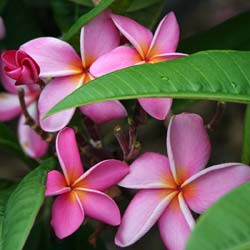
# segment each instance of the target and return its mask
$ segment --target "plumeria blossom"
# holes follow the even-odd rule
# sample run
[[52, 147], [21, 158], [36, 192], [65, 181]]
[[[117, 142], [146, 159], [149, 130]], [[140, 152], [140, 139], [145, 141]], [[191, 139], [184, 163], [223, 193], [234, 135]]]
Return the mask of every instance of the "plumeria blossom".
[[[185, 54], [175, 52], [177, 48], [179, 39], [179, 26], [173, 12], [171, 12], [163, 18], [156, 30], [154, 37], [151, 31], [133, 20], [127, 17], [112, 14], [111, 17], [116, 26], [134, 47], [122, 46], [116, 48], [109, 53], [99, 58], [91, 67], [90, 72], [95, 75], [98, 76], [133, 65], [145, 63], [155, 63], [178, 58], [185, 56]], [[138, 101], [144, 110], [153, 117], [160, 120], [164, 120], [169, 111], [173, 100], [169, 98], [140, 98]]]
[[[40, 114], [40, 119], [41, 127], [47, 131], [57, 131], [65, 127], [71, 119], [74, 113], [75, 108], [60, 112], [45, 119], [43, 116], [56, 104], [72, 92], [96, 77], [90, 72], [93, 62], [99, 57], [115, 48], [119, 45], [120, 39], [119, 32], [110, 18], [110, 11], [106, 10], [82, 28], [80, 38], [81, 58], [69, 44], [58, 39], [50, 37], [39, 38], [32, 40], [20, 47], [35, 59], [40, 67], [41, 70], [40, 77], [53, 77], [54, 79], [45, 87], [40, 96], [38, 106]], [[99, 103], [83, 106], [80, 109], [84, 114], [97, 123], [102, 123], [111, 120], [125, 117], [128, 114], [122, 104], [118, 101], [107, 101]]]
[[239, 163], [229, 163], [217, 165], [203, 169], [207, 163], [210, 153], [210, 142], [204, 125], [201, 116], [194, 114], [181, 114], [173, 117], [170, 122], [167, 137], [167, 145], [168, 157], [157, 153], [145, 153], [133, 162], [131, 166], [130, 173], [120, 182], [120, 186], [135, 189], [142, 189], [134, 197], [126, 210], [116, 236], [115, 241], [117, 245], [124, 247], [132, 244], [140, 238], [158, 221], [158, 224], [161, 236], [168, 250], [184, 250], [186, 242], [195, 222], [190, 209], [197, 213], [202, 213], [225, 193], [238, 186], [250, 180], [250, 167]]
[[116, 184], [129, 173], [129, 168], [126, 163], [116, 160], [105, 160], [97, 164], [84, 173], [80, 157], [74, 132], [72, 128], [65, 128], [58, 133], [56, 144], [56, 150], [63, 173], [55, 170], [49, 172], [48, 174], [46, 186], [46, 196], [59, 195], [53, 203], [51, 224], [57, 236], [62, 239], [68, 236], [78, 229], [84, 220], [85, 216], [88, 216], [108, 224], [115, 226], [120, 224], [120, 212], [115, 202], [107, 195], [102, 192]]
[[4, 65], [4, 73], [11, 78], [15, 80], [16, 80], [16, 85], [24, 85], [38, 83], [39, 79], [40, 69], [38, 65], [34, 60], [33, 58], [28, 55], [28, 54], [21, 50], [9, 50], [4, 52], [3, 52], [1, 57]]
[[5, 37], [6, 32], [4, 23], [2, 18], [0, 15], [0, 40], [4, 39]]
[[[4, 63], [1, 62], [0, 69], [1, 81], [3, 85], [7, 92], [0, 93], [0, 121], [9, 121], [16, 118], [16, 117], [20, 116], [18, 127], [18, 134], [19, 142], [23, 149], [26, 154], [33, 158], [37, 158], [41, 157], [47, 152], [48, 144], [42, 140], [40, 136], [35, 133], [29, 126], [24, 124], [25, 120], [19, 101], [18, 96], [18, 87], [14, 85], [16, 81], [7, 76], [4, 72]], [[33, 118], [38, 122], [37, 100], [41, 91], [37, 85], [30, 85], [28, 86], [24, 86], [25, 94], [25, 102], [28, 107], [28, 111]]]

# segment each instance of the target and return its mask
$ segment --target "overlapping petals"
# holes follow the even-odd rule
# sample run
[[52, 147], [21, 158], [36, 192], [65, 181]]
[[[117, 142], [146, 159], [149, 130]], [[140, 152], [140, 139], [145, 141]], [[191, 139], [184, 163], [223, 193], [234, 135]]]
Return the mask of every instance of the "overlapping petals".
[[[175, 53], [179, 39], [179, 27], [175, 16], [173, 12], [172, 12], [165, 16], [158, 26], [154, 36], [152, 35], [151, 31], [133, 20], [127, 17], [112, 14], [111, 17], [116, 26], [119, 30], [128, 40], [134, 47], [134, 48], [123, 46], [117, 48], [97, 59], [93, 64], [90, 70], [93, 75], [98, 76], [117, 70], [131, 66], [144, 63], [155, 63], [179, 58], [185, 56], [185, 54], [179, 53]], [[156, 119], [161, 120], [165, 119], [170, 109], [172, 102], [172, 100], [168, 98], [144, 98], [138, 100], [144, 110], [150, 115]]]
[[[40, 77], [52, 77], [54, 78], [44, 89], [39, 99], [39, 104], [40, 122], [43, 129], [47, 131], [54, 132], [64, 128], [70, 121], [74, 113], [75, 109], [66, 110], [44, 119], [44, 115], [55, 105], [64, 98], [78, 88], [83, 85], [94, 79], [96, 76], [92, 74], [90, 69], [95, 60], [118, 46], [120, 41], [119, 31], [115, 26], [110, 17], [110, 10], [106, 10], [99, 15], [81, 29], [80, 41], [81, 55], [81, 59], [71, 45], [58, 39], [49, 37], [39, 38], [32, 40], [21, 46], [21, 49], [33, 57], [38, 63], [41, 69]], [[119, 101], [111, 101], [101, 103], [88, 105], [81, 107], [81, 111], [92, 120], [96, 123], [103, 123], [115, 119], [124, 118], [127, 114], [126, 110]]]
[[123, 162], [116, 160], [106, 160], [97, 164], [84, 173], [79, 153], [75, 136], [73, 129], [65, 128], [57, 136], [56, 148], [60, 164], [64, 174], [54, 170], [48, 173], [46, 188], [46, 196], [59, 195], [54, 202], [52, 209], [52, 217], [51, 222], [56, 234], [60, 238], [64, 238], [68, 236], [78, 229], [82, 223], [85, 215], [111, 225], [120, 225], [120, 214], [119, 209], [114, 201], [109, 196], [102, 192], [116, 184], [129, 173], [129, 167]]
[[217, 200], [226, 193], [236, 187], [250, 180], [250, 167], [239, 163], [231, 163], [218, 165], [203, 169], [208, 161], [210, 150], [210, 142], [202, 120], [200, 116], [193, 114], [180, 114], [172, 118], [168, 129], [167, 144], [169, 159], [165, 156], [154, 153], [146, 153], [134, 161], [131, 166], [131, 171], [120, 183], [121, 186], [128, 188], [145, 189], [138, 192], [127, 208], [116, 236], [116, 244], [120, 246], [127, 246], [132, 244], [141, 237], [158, 221], [162, 239], [169, 250], [181, 250], [185, 249], [185, 244], [194, 225], [194, 220], [189, 208], [198, 213], [202, 213]]

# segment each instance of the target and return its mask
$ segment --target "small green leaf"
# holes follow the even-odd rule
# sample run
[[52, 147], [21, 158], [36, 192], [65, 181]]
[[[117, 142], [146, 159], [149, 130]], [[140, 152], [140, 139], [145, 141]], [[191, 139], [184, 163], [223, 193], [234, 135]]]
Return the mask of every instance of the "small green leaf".
[[87, 13], [81, 16], [72, 26], [69, 30], [63, 37], [64, 40], [67, 41], [71, 39], [75, 34], [77, 34], [81, 27], [90, 21], [99, 14], [105, 9], [109, 6], [115, 1], [113, 0], [102, 0], [99, 5], [98, 5]]
[[0, 239], [1, 250], [21, 250], [26, 240], [33, 225], [40, 208], [44, 200], [45, 184], [47, 173], [53, 167], [55, 163], [53, 159], [48, 159], [42, 163], [39, 167], [31, 172], [20, 182], [15, 190], [11, 194], [9, 198], [5, 207], [4, 212], [2, 228], [2, 236]]
[[250, 250], [250, 205], [250, 184], [246, 183], [227, 194], [223, 197], [211, 207], [201, 216], [190, 237], [186, 249], [189, 250]]
[[145, 97], [167, 97], [188, 99], [211, 100], [238, 102], [250, 102], [250, 52], [226, 51], [205, 51], [180, 59], [154, 64], [148, 64], [140, 65], [128, 68], [108, 74], [94, 80], [78, 89], [50, 110], [46, 115], [50, 115], [60, 111], [92, 103], [109, 100], [124, 99], [129, 99]]
[[242, 162], [246, 164], [250, 164], [250, 104], [248, 104], [246, 108], [245, 115], [244, 125], [243, 132], [243, 137], [242, 154], [242, 159], [241, 157]]

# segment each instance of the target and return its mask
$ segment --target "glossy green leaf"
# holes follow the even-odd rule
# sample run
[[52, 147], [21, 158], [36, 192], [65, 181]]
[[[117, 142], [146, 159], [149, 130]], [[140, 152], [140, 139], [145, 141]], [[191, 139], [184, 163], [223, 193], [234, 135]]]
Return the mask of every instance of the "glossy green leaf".
[[187, 250], [250, 250], [250, 205], [250, 184], [248, 183], [241, 186], [224, 196], [203, 214], [198, 221], [198, 222], [192, 233], [187, 245]]
[[189, 38], [182, 41], [181, 42], [178, 48], [178, 51], [186, 53], [192, 53], [203, 50], [227, 49], [240, 50], [250, 50], [250, 32], [246, 32], [249, 30], [250, 16], [250, 12], [246, 12], [230, 19], [221, 24], [214, 27], [208, 31], [197, 34]]
[[81, 16], [72, 26], [69, 30], [63, 37], [64, 40], [67, 41], [71, 39], [74, 35], [78, 33], [82, 26], [87, 23], [92, 19], [99, 14], [105, 9], [111, 5], [114, 1], [115, 0], [102, 0], [99, 5], [92, 9], [87, 13]]
[[164, 62], [156, 64], [150, 64], [140, 65], [124, 69], [104, 76], [92, 81], [78, 89], [55, 106], [48, 114], [52, 114], [62, 110], [83, 105], [106, 100], [123, 99], [131, 99], [141, 97], [168, 97], [190, 99], [200, 99], [236, 102], [250, 102], [250, 52], [224, 51], [204, 51], [181, 59]]
[[2, 236], [0, 239], [1, 250], [20, 250], [22, 249], [31, 229], [33, 225], [40, 208], [44, 200], [45, 184], [47, 173], [55, 164], [53, 159], [48, 159], [42, 163], [39, 167], [31, 172], [20, 182], [15, 190], [11, 194], [9, 198], [5, 207], [4, 212], [2, 228]]
[[244, 125], [243, 130], [243, 136], [242, 153], [242, 159], [241, 157], [242, 162], [246, 164], [250, 164], [250, 104], [248, 104], [246, 108], [245, 115]]

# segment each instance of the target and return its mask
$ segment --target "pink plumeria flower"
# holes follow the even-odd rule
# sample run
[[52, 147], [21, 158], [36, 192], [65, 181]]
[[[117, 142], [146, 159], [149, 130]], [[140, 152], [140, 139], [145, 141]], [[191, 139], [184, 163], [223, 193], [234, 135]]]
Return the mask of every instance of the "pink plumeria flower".
[[[185, 56], [185, 54], [179, 53], [175, 53], [179, 39], [179, 27], [175, 16], [173, 12], [171, 12], [164, 17], [157, 28], [154, 37], [151, 31], [133, 20], [127, 17], [112, 14], [111, 16], [116, 26], [134, 47], [133, 49], [127, 46], [121, 46], [113, 50], [109, 53], [99, 58], [93, 65], [90, 70], [92, 74], [98, 76], [133, 65], [145, 63], [154, 63], [179, 58]], [[168, 98], [140, 98], [138, 101], [144, 110], [150, 115], [156, 119], [163, 120], [166, 118], [172, 103], [172, 99]]]
[[2, 53], [1, 57], [4, 64], [4, 73], [8, 76], [16, 81], [15, 84], [18, 85], [24, 85], [38, 83], [39, 81], [40, 68], [33, 58], [28, 55], [28, 54], [21, 50], [9, 50]]
[[63, 173], [55, 170], [49, 172], [48, 174], [46, 186], [46, 196], [59, 195], [53, 203], [51, 224], [58, 238], [62, 239], [68, 236], [77, 230], [83, 222], [85, 215], [111, 225], [115, 226], [120, 224], [120, 212], [118, 207], [114, 201], [107, 195], [103, 192], [119, 182], [129, 172], [129, 168], [126, 163], [116, 160], [105, 160], [97, 164], [84, 173], [79, 153], [75, 136], [73, 129], [65, 128], [58, 133], [56, 144], [57, 153]]
[[126, 210], [116, 236], [115, 240], [116, 244], [123, 247], [131, 245], [143, 236], [157, 221], [162, 239], [169, 250], [184, 250], [186, 242], [195, 223], [194, 219], [189, 209], [197, 213], [202, 213], [225, 193], [238, 186], [250, 180], [250, 167], [239, 163], [229, 163], [217, 165], [204, 169], [208, 161], [210, 153], [210, 141], [201, 117], [195, 114], [181, 114], [173, 117], [170, 122], [167, 137], [167, 148], [169, 159], [165, 156], [157, 153], [146, 153], [141, 156], [132, 163], [129, 174], [120, 182], [120, 186], [135, 189], [142, 189], [135, 196]]
[[4, 23], [2, 18], [0, 15], [0, 40], [4, 39], [5, 37], [6, 32]]
[[[22, 112], [19, 101], [18, 96], [18, 87], [14, 85], [16, 81], [7, 76], [4, 72], [4, 65], [1, 61], [0, 66], [0, 75], [1, 81], [3, 85], [7, 92], [0, 93], [0, 121], [9, 121], [16, 118], [16, 117], [20, 116], [18, 127], [18, 134], [19, 142], [25, 153], [29, 156], [33, 158], [40, 158], [46, 153], [48, 148], [48, 144], [42, 140], [40, 136], [35, 133], [29, 126], [24, 124], [25, 118]], [[31, 116], [38, 122], [37, 100], [40, 94], [40, 90], [38, 86], [34, 85], [25, 86], [25, 99], [28, 110]]]
[[[90, 72], [91, 66], [96, 59], [102, 55], [110, 51], [118, 46], [120, 37], [117, 29], [110, 18], [110, 11], [106, 10], [86, 25], [81, 30], [80, 44], [81, 50], [81, 58], [69, 44], [58, 39], [49, 37], [34, 39], [20, 47], [35, 59], [40, 67], [41, 70], [40, 77], [52, 77], [54, 78], [44, 89], [41, 94], [38, 105], [40, 116], [40, 120], [41, 126], [44, 130], [53, 132], [64, 128], [70, 121], [75, 111], [75, 108], [60, 112], [45, 119], [43, 117], [53, 106], [75, 90], [84, 84], [95, 78]], [[97, 123], [102, 123], [114, 119], [122, 118], [128, 115], [123, 105], [118, 101], [107, 101], [94, 104], [82, 106], [80, 109], [84, 114]]]

